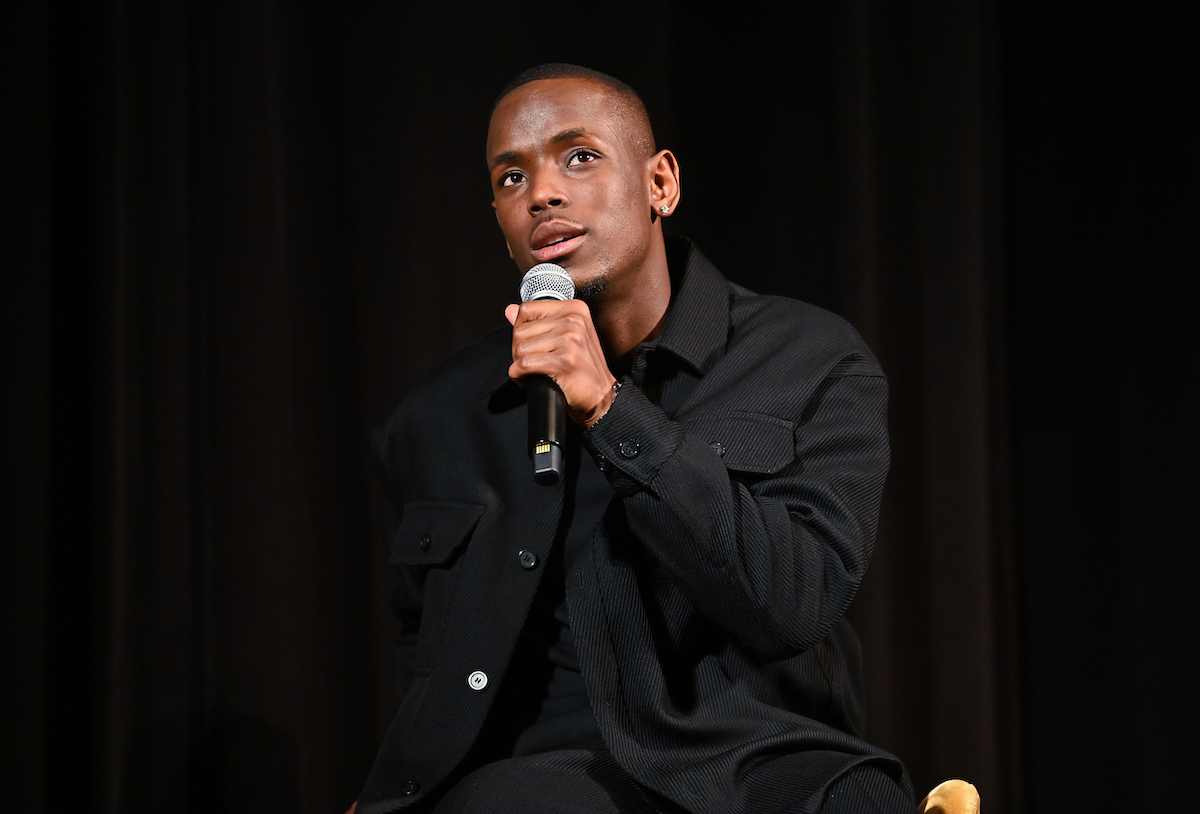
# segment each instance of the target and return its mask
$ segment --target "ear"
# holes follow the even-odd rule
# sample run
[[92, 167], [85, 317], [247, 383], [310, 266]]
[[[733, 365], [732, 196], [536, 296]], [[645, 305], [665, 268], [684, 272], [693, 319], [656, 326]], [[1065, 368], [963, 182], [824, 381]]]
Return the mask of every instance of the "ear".
[[650, 203], [653, 216], [664, 216], [662, 206], [668, 207], [667, 216], [675, 212], [681, 197], [680, 169], [674, 155], [668, 150], [663, 150], [649, 159], [647, 166], [649, 178]]

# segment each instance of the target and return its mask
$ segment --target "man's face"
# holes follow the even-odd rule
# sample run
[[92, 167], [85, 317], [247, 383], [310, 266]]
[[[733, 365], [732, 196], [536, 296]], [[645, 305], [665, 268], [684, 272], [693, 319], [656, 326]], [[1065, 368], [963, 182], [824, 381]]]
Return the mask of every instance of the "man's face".
[[496, 215], [513, 259], [522, 273], [540, 262], [554, 262], [569, 270], [577, 287], [603, 285], [616, 295], [632, 290], [650, 249], [652, 228], [648, 157], [640, 154], [636, 131], [614, 93], [604, 85], [581, 79], [566, 78], [535, 81], [519, 87], [502, 99], [491, 118], [487, 146]]

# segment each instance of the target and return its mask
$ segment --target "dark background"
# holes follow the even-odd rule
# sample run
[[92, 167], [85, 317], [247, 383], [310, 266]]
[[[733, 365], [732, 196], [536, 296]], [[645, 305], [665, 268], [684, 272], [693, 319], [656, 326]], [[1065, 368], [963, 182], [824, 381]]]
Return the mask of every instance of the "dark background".
[[1198, 437], [1194, 405], [1200, 178], [1195, 121], [1199, 4], [973, 0], [813, 3], [768, 10], [675, 3], [441, 5], [321, 0], [98, 0], [9, 4], [0, 20], [5, 88], [3, 366], [4, 699], [1, 809], [17, 811], [341, 812], [357, 794], [394, 707], [386, 597], [391, 581], [378, 532], [366, 439], [415, 379], [453, 349], [499, 324], [518, 283], [490, 211], [482, 145], [491, 98], [520, 68], [560, 58], [613, 72], [643, 91], [659, 134], [682, 162], [684, 198], [670, 228], [693, 237], [730, 277], [754, 289], [804, 298], [847, 316], [873, 345], [891, 378], [893, 461], [875, 562], [852, 614], [866, 647], [871, 739], [901, 755], [922, 791], [949, 775], [976, 782], [989, 812], [1150, 811], [1191, 806], [1196, 745], [1195, 601]]

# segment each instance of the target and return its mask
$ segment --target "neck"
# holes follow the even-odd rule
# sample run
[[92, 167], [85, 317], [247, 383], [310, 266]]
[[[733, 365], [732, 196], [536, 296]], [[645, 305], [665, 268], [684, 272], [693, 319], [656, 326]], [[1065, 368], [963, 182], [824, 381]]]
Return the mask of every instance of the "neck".
[[591, 306], [593, 319], [610, 368], [617, 375], [626, 372], [631, 364], [634, 351], [642, 343], [656, 338], [663, 328], [671, 296], [671, 284], [665, 250], [659, 242], [660, 251], [653, 252], [647, 266], [628, 290], [622, 291], [606, 289], [598, 295]]

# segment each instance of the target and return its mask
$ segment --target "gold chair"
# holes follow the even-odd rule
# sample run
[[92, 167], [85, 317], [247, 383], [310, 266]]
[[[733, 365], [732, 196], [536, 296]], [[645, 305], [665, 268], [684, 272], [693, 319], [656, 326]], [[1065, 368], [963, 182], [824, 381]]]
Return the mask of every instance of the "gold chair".
[[939, 784], [918, 804], [918, 814], [980, 814], [980, 797], [976, 788], [968, 782], [958, 779], [950, 779]]

